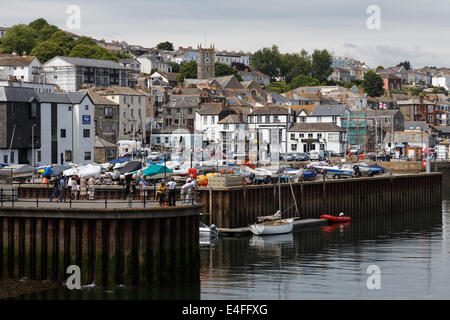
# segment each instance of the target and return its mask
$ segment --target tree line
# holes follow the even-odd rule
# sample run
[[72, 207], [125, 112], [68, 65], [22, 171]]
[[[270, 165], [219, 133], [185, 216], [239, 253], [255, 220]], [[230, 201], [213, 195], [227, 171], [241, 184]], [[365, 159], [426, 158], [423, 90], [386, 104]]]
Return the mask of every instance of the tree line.
[[75, 40], [71, 35], [54, 25], [50, 25], [45, 19], [39, 18], [28, 24], [21, 24], [15, 25], [8, 29], [4, 36], [0, 40], [0, 51], [7, 53], [15, 52], [19, 55], [26, 54], [35, 56], [43, 63], [44, 63], [56, 56], [64, 56], [108, 60], [117, 62], [118, 59], [130, 57], [125, 53], [112, 53], [105, 48], [97, 44], [95, 40], [86, 36], [82, 36]]

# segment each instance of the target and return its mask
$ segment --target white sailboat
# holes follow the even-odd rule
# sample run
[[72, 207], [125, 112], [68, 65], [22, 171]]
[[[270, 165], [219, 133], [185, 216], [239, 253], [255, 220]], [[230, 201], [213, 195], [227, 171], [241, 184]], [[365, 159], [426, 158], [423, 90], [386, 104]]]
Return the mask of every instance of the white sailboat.
[[[266, 235], [283, 234], [292, 232], [293, 228], [293, 218], [286, 219], [282, 219], [281, 193], [281, 178], [280, 161], [278, 156], [278, 181], [279, 209], [273, 216], [265, 217], [268, 221], [264, 221], [264, 216], [261, 222], [250, 225], [249, 226], [250, 231], [255, 235]], [[278, 133], [278, 126], [277, 131]]]

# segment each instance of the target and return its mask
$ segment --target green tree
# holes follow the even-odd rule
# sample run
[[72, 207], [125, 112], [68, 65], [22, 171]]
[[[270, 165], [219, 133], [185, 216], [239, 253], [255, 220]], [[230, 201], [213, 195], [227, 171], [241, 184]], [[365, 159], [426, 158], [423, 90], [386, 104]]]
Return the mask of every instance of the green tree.
[[60, 31], [60, 29], [54, 25], [46, 25], [48, 26], [44, 26], [38, 33], [38, 41], [41, 42], [49, 40], [53, 35], [55, 33], [58, 31]]
[[288, 87], [285, 82], [272, 82], [264, 88], [267, 91], [274, 91], [280, 94], [285, 92], [288, 91]]
[[0, 50], [6, 53], [11, 53], [14, 51], [21, 56], [23, 52], [30, 54], [36, 43], [38, 35], [35, 29], [23, 24], [19, 24], [14, 26], [7, 30], [2, 39], [2, 44]]
[[448, 91], [443, 87], [436, 87], [434, 88], [433, 88], [432, 92], [433, 94], [442, 93], [446, 95], [448, 95]]
[[299, 87], [308, 86], [319, 86], [320, 84], [319, 80], [315, 78], [305, 75], [301, 74], [292, 79], [292, 80], [288, 85], [288, 90], [291, 90]]
[[66, 55], [70, 53], [74, 46], [74, 41], [72, 37], [65, 32], [61, 30], [59, 30], [52, 35], [49, 40], [54, 42], [58, 44], [64, 51], [65, 56]]
[[286, 83], [289, 83], [295, 77], [299, 75], [310, 75], [311, 71], [311, 63], [312, 65], [311, 57], [306, 50], [303, 50], [299, 53], [288, 53], [281, 56], [281, 63], [280, 72], [285, 78]]
[[174, 51], [173, 43], [169, 42], [170, 41], [166, 41], [164, 42], [160, 42], [157, 46], [158, 50], [173, 51]]
[[132, 59], [133, 57], [127, 52], [118, 52], [113, 54], [115, 55], [117, 60], [120, 59]]
[[234, 75], [239, 79], [237, 80], [242, 81], [242, 77], [239, 75], [238, 70], [237, 70], [232, 67], [225, 64], [216, 62], [215, 65], [215, 76], [217, 77], [230, 75]]
[[37, 31], [38, 33], [45, 27], [49, 25], [47, 21], [46, 20], [42, 18], [39, 18], [28, 24], [30, 25], [27, 25]]
[[401, 62], [396, 66], [403, 66], [406, 70], [410, 70], [411, 68], [410, 62], [408, 61], [403, 61], [405, 62]]
[[383, 70], [384, 70], [384, 67], [380, 65], [380, 67], [379, 65], [376, 69], [376, 72]]
[[76, 46], [81, 44], [86, 45], [97, 45], [96, 41], [89, 37], [83, 36], [82, 36], [73, 42], [73, 46]]
[[384, 91], [383, 87], [384, 83], [382, 79], [379, 75], [374, 72], [370, 70], [365, 74], [364, 79], [362, 83], [364, 90], [367, 94], [368, 95], [372, 97], [376, 97], [381, 96], [384, 92]]
[[180, 64], [179, 64], [175, 62], [172, 61], [167, 63], [172, 67], [172, 72], [179, 73], [180, 71]]
[[32, 50], [31, 55], [35, 56], [39, 59], [41, 63], [44, 63], [56, 56], [60, 56], [64, 55], [64, 50], [55, 42], [48, 40], [40, 43]]
[[74, 57], [94, 59], [117, 61], [116, 57], [110, 52], [106, 49], [97, 45], [87, 45], [81, 44], [76, 46], [74, 46], [69, 55], [70, 57]]
[[281, 60], [279, 50], [275, 44], [270, 48], [266, 47], [255, 52], [252, 58], [252, 63], [251, 61], [252, 68], [256, 69], [269, 76], [273, 80], [280, 75]]
[[327, 81], [328, 77], [332, 74], [333, 70], [331, 66], [332, 62], [332, 55], [325, 49], [321, 50], [315, 49], [312, 55], [311, 72], [311, 76], [317, 79], [321, 82]]
[[180, 73], [177, 77], [177, 80], [181, 82], [185, 79], [196, 79], [197, 77], [197, 65], [196, 61], [193, 60], [189, 62], [181, 64], [180, 67]]

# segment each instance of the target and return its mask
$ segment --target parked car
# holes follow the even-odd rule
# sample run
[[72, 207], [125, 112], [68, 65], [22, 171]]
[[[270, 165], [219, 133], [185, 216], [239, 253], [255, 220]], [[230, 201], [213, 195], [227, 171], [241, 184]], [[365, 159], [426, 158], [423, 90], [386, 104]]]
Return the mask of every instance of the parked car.
[[350, 153], [353, 155], [357, 155], [363, 152], [360, 151], [362, 151], [360, 147], [356, 146], [352, 146], [350, 149]]
[[286, 156], [286, 160], [289, 161], [296, 161], [296, 156], [292, 153], [288, 153]]
[[325, 159], [325, 152], [322, 150], [313, 150], [309, 153], [311, 161], [312, 160], [318, 160], [320, 161]]
[[301, 152], [294, 154], [296, 162], [297, 161], [308, 161], [310, 160], [310, 156], [307, 153]]

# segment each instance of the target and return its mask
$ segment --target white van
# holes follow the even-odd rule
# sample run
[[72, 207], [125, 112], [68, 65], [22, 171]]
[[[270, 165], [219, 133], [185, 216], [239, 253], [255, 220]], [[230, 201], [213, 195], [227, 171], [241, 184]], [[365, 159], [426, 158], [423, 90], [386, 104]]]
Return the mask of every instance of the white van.
[[324, 160], [325, 158], [325, 154], [323, 150], [314, 150], [310, 151], [310, 159], [313, 160]]

